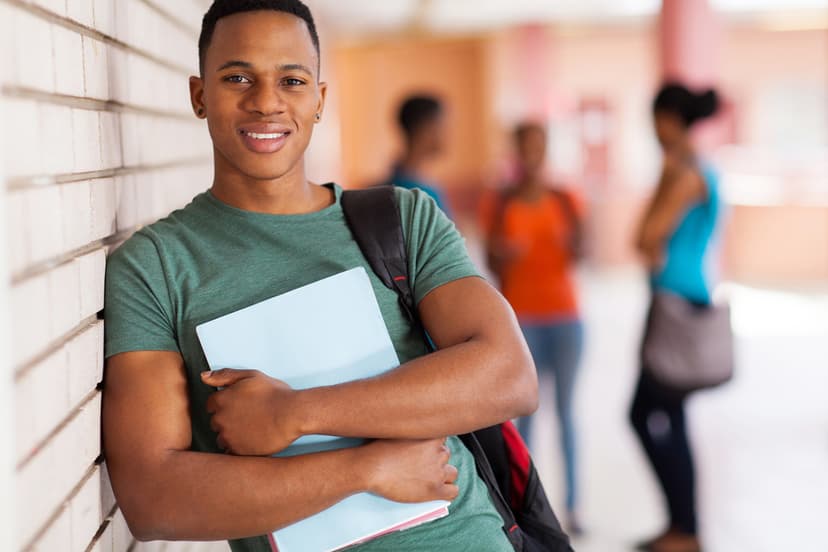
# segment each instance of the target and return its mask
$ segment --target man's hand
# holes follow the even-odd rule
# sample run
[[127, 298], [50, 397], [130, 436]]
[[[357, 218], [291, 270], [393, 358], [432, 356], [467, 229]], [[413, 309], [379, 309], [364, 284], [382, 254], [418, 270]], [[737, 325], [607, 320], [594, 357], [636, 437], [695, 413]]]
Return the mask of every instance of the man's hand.
[[202, 381], [209, 386], [225, 388], [214, 393], [207, 401], [207, 411], [212, 414], [211, 428], [218, 433], [218, 446], [234, 455], [255, 456], [268, 456], [283, 450], [302, 435], [289, 414], [297, 410], [290, 405], [297, 392], [285, 383], [255, 370], [222, 369], [215, 371], [202, 373]]
[[435, 440], [377, 440], [363, 447], [363, 451], [367, 456], [367, 465], [369, 472], [369, 490], [373, 493], [397, 502], [411, 503], [435, 500], [453, 500], [458, 495], [459, 489], [455, 484], [458, 474], [457, 469], [449, 464], [450, 453], [445, 444], [445, 438]]

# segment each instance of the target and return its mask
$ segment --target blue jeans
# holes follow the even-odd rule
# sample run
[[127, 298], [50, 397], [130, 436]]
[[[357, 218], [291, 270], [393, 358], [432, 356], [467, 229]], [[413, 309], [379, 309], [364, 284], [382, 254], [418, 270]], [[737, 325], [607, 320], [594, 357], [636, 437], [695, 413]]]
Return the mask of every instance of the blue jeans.
[[[522, 330], [540, 375], [546, 373], [552, 374], [555, 382], [556, 404], [565, 466], [566, 486], [566, 506], [569, 511], [574, 511], [576, 504], [576, 442], [573, 415], [573, 394], [576, 376], [583, 348], [583, 325], [578, 319], [540, 324], [521, 324]], [[531, 450], [532, 446], [530, 438], [532, 424], [534, 416], [520, 418], [517, 423], [519, 431]]]

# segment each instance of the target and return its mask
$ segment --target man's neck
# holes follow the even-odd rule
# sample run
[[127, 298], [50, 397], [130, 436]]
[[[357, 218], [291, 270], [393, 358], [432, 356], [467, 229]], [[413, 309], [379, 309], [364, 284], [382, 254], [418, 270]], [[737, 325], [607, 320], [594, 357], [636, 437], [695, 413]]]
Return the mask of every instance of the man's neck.
[[257, 179], [236, 171], [221, 170], [217, 165], [211, 194], [222, 202], [239, 209], [259, 213], [288, 215], [312, 213], [324, 209], [333, 203], [335, 199], [331, 191], [308, 181], [303, 170], [293, 171], [279, 178], [271, 180]]
[[414, 150], [410, 150], [399, 161], [398, 166], [399, 170], [405, 175], [413, 177], [422, 177], [424, 166], [428, 160], [428, 156]]
[[516, 195], [526, 200], [530, 200], [531, 201], [543, 196], [546, 190], [546, 185], [545, 181], [542, 177], [541, 173], [526, 175], [519, 181], [517, 183], [515, 190]]

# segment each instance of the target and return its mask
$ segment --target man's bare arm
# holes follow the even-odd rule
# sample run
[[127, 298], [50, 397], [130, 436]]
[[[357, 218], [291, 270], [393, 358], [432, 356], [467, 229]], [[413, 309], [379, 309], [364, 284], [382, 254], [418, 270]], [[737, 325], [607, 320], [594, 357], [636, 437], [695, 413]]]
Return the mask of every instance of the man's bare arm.
[[419, 310], [423, 323], [438, 349], [435, 353], [418, 358], [378, 378], [350, 383], [334, 387], [309, 390], [301, 401], [324, 405], [323, 409], [311, 410], [307, 406], [300, 410], [308, 414], [306, 431], [348, 436], [363, 435], [367, 427], [373, 438], [426, 438], [461, 434], [534, 412], [537, 407], [537, 376], [532, 358], [511, 308], [502, 296], [483, 279], [472, 277], [452, 282], [434, 290], [421, 301]]
[[[214, 394], [207, 408], [216, 413], [217, 428], [230, 446], [244, 455], [256, 450], [280, 450], [299, 436], [313, 433], [388, 439], [424, 439], [461, 434], [533, 412], [537, 405], [537, 378], [533, 362], [512, 310], [502, 297], [485, 280], [474, 277], [452, 282], [434, 290], [423, 299], [419, 307], [423, 323], [440, 351], [407, 363], [379, 377], [332, 386], [296, 391], [262, 375], [227, 370], [204, 378], [206, 383], [216, 386], [232, 385], [228, 390]], [[270, 413], [267, 442], [262, 442], [244, 430], [251, 408]]]
[[141, 540], [220, 540], [265, 534], [320, 511], [356, 492], [368, 491], [401, 501], [416, 501], [455, 497], [456, 469], [446, 465], [448, 454], [441, 441], [377, 442], [357, 448], [292, 458], [247, 457], [191, 452], [191, 432], [187, 385], [181, 356], [171, 352], [133, 352], [114, 356], [108, 360], [105, 382], [103, 417], [104, 449], [115, 495], [133, 534]]

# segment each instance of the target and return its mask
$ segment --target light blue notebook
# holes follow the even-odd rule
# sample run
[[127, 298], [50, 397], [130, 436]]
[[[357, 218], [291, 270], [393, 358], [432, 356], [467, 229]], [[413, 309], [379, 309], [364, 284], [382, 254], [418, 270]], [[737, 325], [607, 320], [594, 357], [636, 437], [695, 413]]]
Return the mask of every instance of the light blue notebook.
[[[232, 368], [259, 370], [298, 389], [336, 384], [375, 376], [398, 366], [399, 362], [365, 269], [358, 267], [264, 301], [198, 326], [196, 331], [211, 369]], [[417, 504], [401, 504], [367, 493], [361, 493], [350, 497], [327, 510], [274, 533], [272, 541], [280, 552], [329, 552], [375, 537], [381, 534], [446, 516], [449, 502], [439, 501]], [[361, 440], [311, 434], [301, 438], [279, 455], [295, 455], [359, 445]]]

